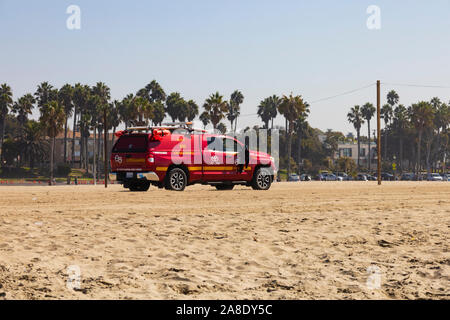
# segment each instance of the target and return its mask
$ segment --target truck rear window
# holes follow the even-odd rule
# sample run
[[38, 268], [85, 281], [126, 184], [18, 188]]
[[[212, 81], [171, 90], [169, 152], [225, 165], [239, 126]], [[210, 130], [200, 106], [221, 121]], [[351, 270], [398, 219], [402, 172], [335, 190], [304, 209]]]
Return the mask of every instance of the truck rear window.
[[147, 150], [147, 136], [131, 135], [127, 135], [129, 136], [121, 136], [117, 142], [114, 147], [113, 152], [146, 152]]

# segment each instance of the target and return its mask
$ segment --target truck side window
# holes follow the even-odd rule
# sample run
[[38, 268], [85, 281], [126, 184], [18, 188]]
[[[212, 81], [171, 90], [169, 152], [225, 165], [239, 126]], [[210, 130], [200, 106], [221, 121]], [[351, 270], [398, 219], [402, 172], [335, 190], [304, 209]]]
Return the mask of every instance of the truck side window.
[[223, 140], [222, 138], [214, 137], [208, 137], [207, 140], [207, 149], [211, 151], [218, 151], [222, 152], [224, 148], [223, 144]]

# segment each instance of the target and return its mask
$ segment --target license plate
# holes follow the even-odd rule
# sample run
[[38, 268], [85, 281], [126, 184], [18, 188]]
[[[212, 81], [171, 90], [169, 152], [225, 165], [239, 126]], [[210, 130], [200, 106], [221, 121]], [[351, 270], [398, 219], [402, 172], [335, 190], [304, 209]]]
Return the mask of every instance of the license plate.
[[126, 174], [126, 178], [133, 178], [134, 177], [134, 173], [132, 172], [127, 172]]

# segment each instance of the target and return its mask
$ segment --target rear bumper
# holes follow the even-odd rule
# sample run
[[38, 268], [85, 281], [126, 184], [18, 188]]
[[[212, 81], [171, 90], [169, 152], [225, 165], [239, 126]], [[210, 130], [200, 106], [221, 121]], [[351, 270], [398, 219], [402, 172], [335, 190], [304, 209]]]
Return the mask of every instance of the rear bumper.
[[125, 173], [117, 174], [119, 173], [110, 173], [109, 176], [110, 181], [116, 181], [133, 180], [137, 179], [138, 180], [156, 181], [160, 181], [159, 176], [154, 172], [136, 172], [133, 178], [125, 178]]

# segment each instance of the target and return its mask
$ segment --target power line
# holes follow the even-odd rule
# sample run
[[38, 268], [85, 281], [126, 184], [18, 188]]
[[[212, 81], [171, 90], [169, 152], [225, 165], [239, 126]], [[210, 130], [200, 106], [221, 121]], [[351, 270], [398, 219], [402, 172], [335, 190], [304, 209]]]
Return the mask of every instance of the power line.
[[[343, 96], [356, 92], [369, 88], [375, 85], [376, 84], [371, 84], [369, 85], [355, 89], [339, 94], [316, 100], [310, 102], [311, 104], [320, 102], [333, 99], [338, 97]], [[253, 113], [255, 114], [250, 114], [240, 115], [240, 117], [248, 117], [257, 115], [257, 113]]]
[[450, 89], [450, 86], [446, 86], [428, 85], [408, 84], [394, 83], [393, 83], [382, 83], [383, 85], [398, 86], [410, 87], [423, 88], [435, 88], [446, 89]]
[[329, 100], [342, 96], [346, 95], [359, 91], [369, 88], [375, 85], [376, 84], [371, 84], [360, 88], [354, 89], [343, 93], [328, 97], [313, 101], [311, 101], [311, 103], [315, 103], [324, 101]]

